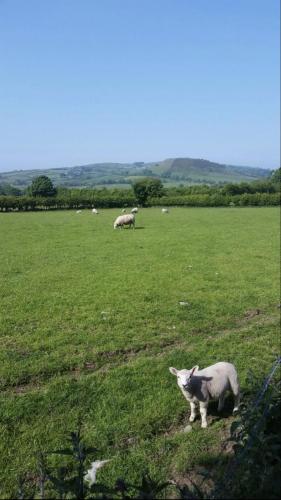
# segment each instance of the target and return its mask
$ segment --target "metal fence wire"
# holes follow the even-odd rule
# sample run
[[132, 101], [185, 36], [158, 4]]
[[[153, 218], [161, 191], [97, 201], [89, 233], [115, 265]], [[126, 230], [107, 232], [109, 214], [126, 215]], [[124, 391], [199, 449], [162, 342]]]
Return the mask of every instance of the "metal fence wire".
[[[253, 445], [263, 422], [270, 410], [270, 404], [267, 404], [254, 427], [251, 433], [251, 435], [247, 443], [243, 449], [230, 461], [227, 467], [223, 478], [216, 487], [211, 494], [210, 499], [216, 499], [221, 498], [221, 494], [226, 489], [230, 479], [233, 483], [233, 479], [238, 467], [243, 461], [246, 455], [249, 451]], [[253, 404], [252, 408], [252, 412], [258, 408], [262, 402], [274, 375], [276, 371], [281, 364], [281, 355], [275, 361], [272, 366], [268, 376], [265, 379], [261, 389], [258, 394]]]

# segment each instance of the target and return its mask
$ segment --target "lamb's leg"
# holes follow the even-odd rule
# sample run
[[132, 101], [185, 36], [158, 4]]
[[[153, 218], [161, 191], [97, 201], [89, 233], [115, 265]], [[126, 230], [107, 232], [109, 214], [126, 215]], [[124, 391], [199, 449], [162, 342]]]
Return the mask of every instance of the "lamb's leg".
[[218, 410], [219, 412], [222, 411], [223, 407], [224, 407], [225, 397], [225, 393], [224, 393], [220, 396], [218, 406]]
[[195, 420], [196, 416], [196, 406], [194, 402], [190, 402], [191, 411], [191, 415], [190, 416], [189, 421], [192, 422]]
[[235, 413], [239, 411], [240, 397], [240, 392], [237, 392], [239, 393], [235, 395], [234, 406], [233, 413]]
[[230, 379], [230, 383], [233, 394], [235, 399], [234, 400], [234, 406], [233, 413], [237, 412], [239, 410], [240, 396], [240, 388], [237, 375], [236, 373], [235, 376]]
[[208, 402], [200, 402], [200, 408], [201, 422], [201, 426], [202, 428], [206, 428], [207, 426], [207, 412]]

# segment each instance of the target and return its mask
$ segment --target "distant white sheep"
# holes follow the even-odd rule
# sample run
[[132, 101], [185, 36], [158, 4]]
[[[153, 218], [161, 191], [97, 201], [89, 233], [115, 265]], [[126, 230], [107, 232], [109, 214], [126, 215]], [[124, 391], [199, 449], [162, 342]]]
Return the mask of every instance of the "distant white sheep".
[[201, 418], [201, 428], [207, 427], [207, 408], [210, 399], [219, 400], [218, 411], [223, 410], [225, 396], [227, 391], [231, 390], [234, 395], [235, 399], [233, 412], [238, 411], [240, 399], [240, 390], [237, 372], [233, 364], [226, 362], [219, 362], [199, 371], [199, 366], [195, 366], [190, 370], [181, 370], [171, 367], [169, 369], [172, 374], [177, 376], [177, 383], [184, 396], [190, 404], [191, 410], [189, 421], [192, 422], [196, 419], [196, 403], [199, 403]]
[[126, 214], [117, 217], [114, 223], [114, 229], [116, 229], [118, 227], [122, 228], [123, 226], [127, 225], [135, 227], [135, 219], [134, 214]]
[[169, 210], [166, 208], [162, 208], [162, 213], [169, 213]]
[[98, 214], [99, 213], [97, 209], [95, 208], [93, 208], [92, 211], [93, 214]]
[[77, 210], [76, 213], [76, 214], [80, 214], [82, 211], [81, 210]]
[[135, 214], [133, 213], [138, 213], [138, 209], [139, 208], [135, 207], [131, 210], [131, 213]]

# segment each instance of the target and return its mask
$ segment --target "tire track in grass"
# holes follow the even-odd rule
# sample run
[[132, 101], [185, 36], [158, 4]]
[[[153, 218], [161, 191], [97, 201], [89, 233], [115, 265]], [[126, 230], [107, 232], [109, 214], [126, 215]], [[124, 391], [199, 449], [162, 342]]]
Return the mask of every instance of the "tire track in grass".
[[[83, 366], [69, 367], [65, 368], [52, 373], [50, 377], [41, 377], [27, 376], [21, 383], [10, 385], [6, 385], [2, 391], [2, 394], [12, 393], [20, 395], [25, 394], [34, 390], [39, 390], [43, 388], [54, 378], [58, 375], [64, 377], [65, 375], [77, 378], [93, 373], [106, 372], [110, 369], [124, 365], [135, 359], [140, 355], [145, 353], [147, 357], [158, 356], [162, 356], [170, 350], [183, 345], [183, 341], [178, 339], [173, 339], [162, 342], [159, 344], [147, 344], [141, 347], [125, 349], [120, 349], [109, 351], [104, 351], [97, 354], [98, 359], [90, 362], [84, 362]], [[152, 353], [151, 349], [156, 348], [163, 348], [161, 352]], [[104, 360], [103, 364], [100, 363]]]
[[[50, 372], [49, 371], [40, 373], [36, 376], [32, 375], [26, 375], [16, 383], [3, 385], [2, 393], [7, 393], [11, 392], [19, 395], [39, 389], [47, 385], [49, 381], [58, 376], [64, 377], [66, 375], [77, 379], [88, 374], [102, 372], [106, 372], [110, 369], [126, 364], [143, 354], [147, 357], [155, 356], [159, 357], [164, 355], [170, 350], [176, 347], [184, 348], [186, 352], [192, 350], [196, 345], [190, 346], [190, 335], [188, 339], [178, 338], [161, 340], [159, 343], [146, 343], [142, 346], [126, 349], [122, 348], [114, 350], [98, 352], [95, 359], [84, 362], [82, 366], [69, 366]], [[215, 331], [209, 331], [204, 340], [207, 342], [219, 342], [223, 339], [238, 333], [245, 334], [254, 326], [266, 326], [270, 325], [274, 326], [279, 317], [277, 314], [267, 314], [259, 310], [254, 310], [245, 312], [242, 318], [236, 319], [236, 324], [233, 328], [225, 329], [218, 333]], [[196, 329], [189, 332], [193, 339], [204, 332], [200, 330]], [[249, 341], [251, 342], [251, 335], [248, 340], [245, 337], [243, 340], [245, 344]]]

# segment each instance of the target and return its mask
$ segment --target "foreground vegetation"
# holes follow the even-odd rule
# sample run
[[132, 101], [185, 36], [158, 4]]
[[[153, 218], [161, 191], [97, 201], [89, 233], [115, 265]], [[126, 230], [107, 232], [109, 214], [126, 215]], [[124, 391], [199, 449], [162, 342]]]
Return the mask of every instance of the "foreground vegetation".
[[207, 185], [184, 186], [165, 188], [159, 179], [151, 178], [145, 178], [134, 183], [132, 189], [68, 189], [60, 187], [56, 188], [48, 177], [44, 176], [36, 177], [25, 193], [14, 193], [11, 186], [2, 186], [2, 197], [0, 185], [0, 211], [25, 211], [38, 210], [77, 209], [94, 207], [98, 208], [131, 207], [137, 204], [141, 206], [197, 206], [201, 207], [230, 206], [271, 206], [280, 205], [280, 168], [269, 178], [262, 181], [235, 183], [211, 186]]
[[[233, 452], [232, 456], [217, 455], [216, 466], [212, 467], [210, 463], [194, 477], [192, 471], [187, 473], [183, 485], [173, 480], [156, 480], [147, 472], [141, 473], [138, 482], [134, 484], [123, 478], [118, 478], [114, 484], [109, 486], [96, 479], [97, 471], [111, 460], [93, 461], [98, 449], [85, 446], [81, 432], [81, 422], [77, 423], [79, 431], [73, 431], [65, 439], [66, 448], [45, 451], [38, 453], [37, 473], [25, 472], [19, 476], [18, 498], [71, 498], [79, 500], [106, 499], [137, 499], [176, 498], [185, 500], [189, 499], [247, 499], [251, 498], [262, 499], [266, 498], [279, 499], [281, 486], [280, 467], [281, 436], [280, 431], [280, 403], [281, 399], [280, 380], [280, 372], [281, 356], [274, 363], [262, 385], [260, 378], [251, 371], [248, 382], [250, 397], [245, 395], [240, 405], [239, 416], [231, 425], [230, 436], [222, 445], [223, 450], [231, 445]], [[54, 454], [59, 455], [63, 461], [55, 467], [49, 467], [49, 456]], [[63, 463], [64, 456], [71, 458], [66, 467]], [[91, 458], [91, 471], [86, 466]]]
[[[143, 209], [137, 216], [136, 230], [113, 230], [112, 223], [121, 210], [105, 210], [95, 217], [88, 210], [76, 215], [73, 211], [0, 214], [1, 240], [1, 422], [1, 497], [16, 495], [18, 476], [26, 471], [36, 470], [36, 451], [61, 448], [66, 431], [75, 429], [78, 418], [82, 419], [86, 446], [97, 446], [96, 459], [113, 458], [112, 462], [100, 471], [99, 479], [112, 487], [119, 476], [137, 484], [142, 473], [147, 472], [156, 480], [172, 479], [183, 485], [187, 474], [196, 474], [198, 466], [212, 468], [222, 450], [220, 445], [229, 434], [232, 400], [228, 403], [222, 419], [217, 413], [215, 405], [210, 407], [208, 429], [202, 430], [198, 419], [189, 434], [181, 432], [188, 422], [188, 408], [168, 370], [168, 366], [187, 367], [198, 364], [202, 367], [222, 359], [236, 363], [244, 395], [249, 391], [247, 376], [250, 369], [261, 378], [266, 375], [279, 350], [279, 209], [273, 208], [209, 209], [175, 208], [166, 216], [158, 209]], [[51, 465], [56, 466], [62, 458], [52, 454]]]

